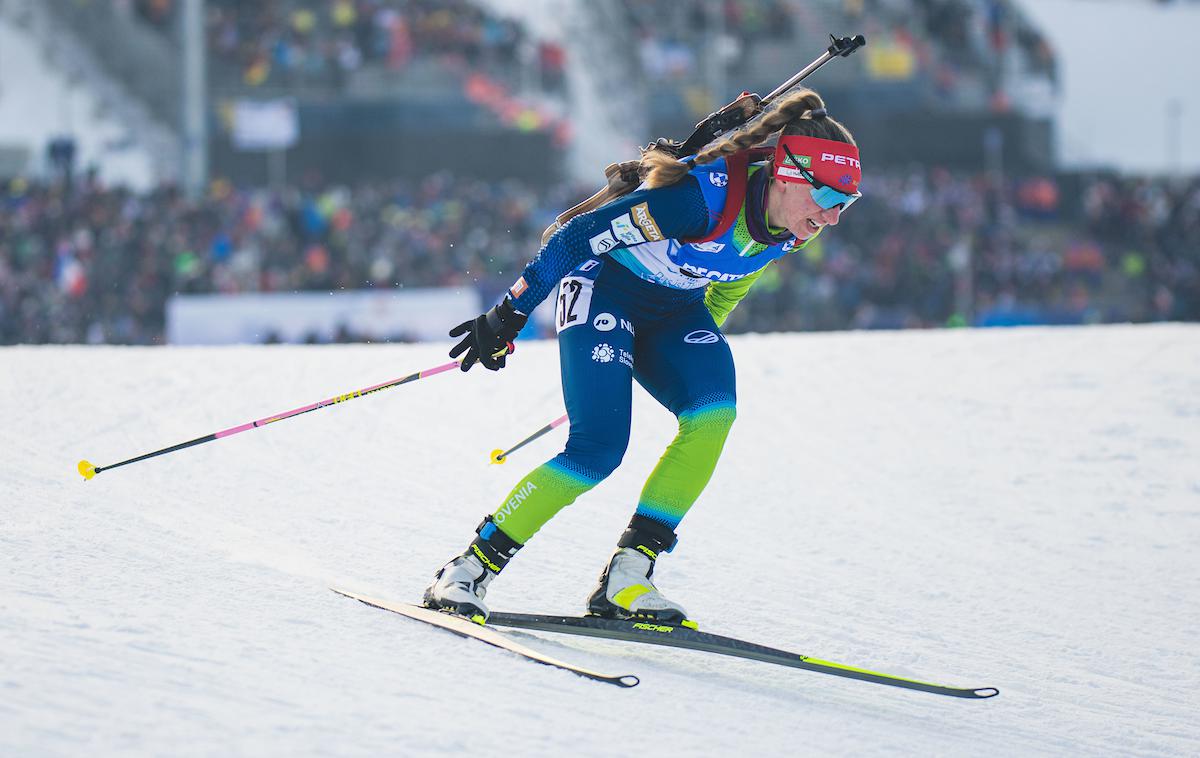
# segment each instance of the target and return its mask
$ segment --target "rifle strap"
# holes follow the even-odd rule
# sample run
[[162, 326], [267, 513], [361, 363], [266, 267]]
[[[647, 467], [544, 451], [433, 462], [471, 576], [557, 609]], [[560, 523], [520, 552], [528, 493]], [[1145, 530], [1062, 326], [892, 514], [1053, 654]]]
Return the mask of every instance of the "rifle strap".
[[558, 215], [554, 223], [545, 229], [541, 238], [541, 243], [544, 247], [555, 232], [576, 216], [594, 210], [615, 199], [625, 195], [634, 190], [642, 182], [638, 172], [640, 160], [632, 160], [619, 163], [609, 164], [605, 169], [607, 184], [593, 195], [582, 202]]

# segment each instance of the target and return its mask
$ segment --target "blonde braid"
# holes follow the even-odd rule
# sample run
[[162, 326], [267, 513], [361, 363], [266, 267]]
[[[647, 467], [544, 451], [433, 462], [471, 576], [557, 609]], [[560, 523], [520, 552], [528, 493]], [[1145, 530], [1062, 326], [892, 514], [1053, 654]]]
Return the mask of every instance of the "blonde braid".
[[[783, 97], [761, 114], [743, 125], [712, 142], [696, 154], [693, 165], [703, 165], [752, 147], [760, 145], [773, 135], [800, 118], [809, 118], [808, 112], [825, 107], [822, 98], [812, 89], [799, 89]], [[690, 170], [689, 165], [678, 160], [661, 150], [643, 151], [639, 168], [648, 188], [657, 188], [671, 185], [682, 179]]]

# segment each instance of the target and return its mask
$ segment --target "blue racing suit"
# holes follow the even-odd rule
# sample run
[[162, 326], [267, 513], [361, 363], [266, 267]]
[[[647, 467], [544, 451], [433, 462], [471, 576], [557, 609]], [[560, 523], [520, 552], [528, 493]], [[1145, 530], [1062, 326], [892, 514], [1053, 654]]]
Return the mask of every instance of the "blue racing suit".
[[[724, 212], [729, 179], [724, 160], [693, 169], [685, 179], [666, 188], [638, 190], [569, 221], [553, 235], [508, 293], [515, 307], [527, 314], [557, 287], [556, 312], [563, 391], [571, 428], [564, 451], [521, 479], [492, 518], [497, 528], [522, 545], [559, 510], [609, 475], [621, 463], [629, 438], [633, 379], [679, 419], [679, 432], [644, 486], [636, 513], [675, 529], [710, 479], [736, 413], [735, 371], [729, 347], [718, 325], [769, 263], [801, 246], [788, 234], [772, 245], [758, 242], [750, 234], [745, 208], [727, 209], [740, 215], [724, 234], [710, 241], [689, 243], [713, 232]], [[764, 167], [752, 163], [749, 196], [763, 189], [753, 175]], [[767, 170], [757, 180], [766, 182]]]

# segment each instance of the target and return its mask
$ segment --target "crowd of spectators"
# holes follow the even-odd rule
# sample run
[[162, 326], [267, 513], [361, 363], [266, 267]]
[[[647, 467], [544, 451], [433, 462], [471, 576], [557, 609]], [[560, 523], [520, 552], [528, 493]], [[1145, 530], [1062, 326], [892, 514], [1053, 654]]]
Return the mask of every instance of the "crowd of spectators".
[[494, 277], [514, 277], [513, 266], [536, 250], [536, 238], [553, 216], [547, 208], [568, 206], [573, 198], [554, 193], [540, 194], [517, 182], [492, 183], [437, 175], [423, 181], [309, 189], [239, 191], [219, 181], [205, 200], [190, 203], [170, 186], [142, 195], [85, 181], [73, 186], [32, 184], [18, 178], [5, 183], [0, 194], [0, 342], [83, 342], [156, 343], [162, 341], [165, 302], [172, 293], [326, 291], [375, 287], [486, 285]]
[[[70, 342], [155, 344], [163, 342], [165, 302], [173, 293], [327, 291], [378, 287], [477, 286], [488, 300], [504, 289], [537, 248], [537, 239], [554, 214], [592, 189], [562, 186], [543, 192], [514, 181], [492, 183], [441, 174], [424, 179], [347, 187], [297, 187], [278, 192], [235, 189], [218, 181], [204, 201], [190, 202], [169, 186], [141, 195], [86, 179], [70, 185], [8, 180], [0, 184], [0, 344]], [[1082, 323], [1103, 321], [1200, 320], [1200, 179], [1169, 181], [1096, 176], [1059, 180], [1046, 176], [1014, 180], [915, 167], [911, 172], [880, 172], [864, 188], [867, 198], [805, 250], [774, 266], [730, 320], [731, 331], [918, 327], [961, 324]], [[1065, 198], [1064, 182], [1079, 189]]]
[[736, 61], [747, 46], [770, 41], [787, 41], [793, 38], [795, 19], [787, 0], [688, 0], [684, 2], [663, 0], [628, 0], [619, 5], [620, 17], [629, 33], [637, 42], [637, 52], [642, 72], [652, 82], [685, 84], [705, 72], [708, 58], [715, 57], [720, 65], [727, 66]]
[[873, 175], [864, 189], [868, 196], [777, 275], [760, 283], [757, 303], [731, 318], [732, 327], [745, 330], [788, 329], [893, 328], [965, 325], [1073, 324], [1085, 323], [1200, 319], [1200, 179], [1169, 181], [1102, 176], [1035, 177], [1007, 180], [986, 174], [962, 174], [936, 168]]
[[895, 48], [906, 51], [913, 57], [914, 70], [923, 74], [942, 97], [952, 100], [965, 89], [968, 82], [978, 83], [993, 110], [1004, 111], [1012, 107], [1006, 88], [1006, 79], [1014, 73], [1043, 80], [1052, 88], [1057, 87], [1059, 76], [1057, 58], [1047, 38], [1029, 20], [1013, 0], [844, 0], [843, 7], [848, 17], [866, 25], [867, 35]]
[[1012, 0], [830, 0], [818, 4], [796, 0], [626, 0], [614, 6], [630, 41], [625, 54], [636, 60], [643, 81], [653, 84], [655, 114], [665, 118], [676, 111], [694, 120], [712, 111], [742, 86], [752, 88], [783, 80], [794, 71], [792, 49], [818, 51], [832, 29], [864, 34], [871, 43], [853, 62], [853, 72], [841, 75], [906, 84], [905, 98], [952, 108], [1003, 113], [1016, 109], [1042, 116], [1058, 87], [1058, 60], [1048, 40]]
[[[291, 88], [309, 86], [341, 89], [350, 75], [367, 65], [396, 71], [419, 59], [439, 60], [467, 71], [487, 71], [495, 77], [514, 73], [520, 64], [528, 64], [538, 72], [543, 90], [562, 91], [565, 57], [562, 47], [551, 41], [532, 39], [520, 21], [489, 12], [473, 0], [258, 0], [252, 3], [239, 0], [207, 0], [205, 20], [209, 51], [215, 62], [237, 71], [242, 85], [250, 88], [265, 86]], [[135, 9], [141, 18], [166, 32], [173, 30], [178, 7], [176, 0], [136, 0]]]
[[[773, 42], [783, 46], [823, 39], [835, 9], [841, 12], [843, 25], [865, 33], [874, 43], [862, 57], [869, 76], [917, 78], [936, 96], [950, 101], [978, 95], [1000, 112], [1011, 108], [1006, 79], [1014, 74], [1057, 82], [1057, 60], [1045, 36], [1030, 23], [1013, 0], [844, 0], [818, 8], [793, 0], [624, 0], [605, 18], [619, 23], [623, 42], [615, 43], [614, 54], [634, 56], [644, 81], [679, 92], [668, 104], [694, 118], [708, 113], [730, 93], [709, 91], [715, 68], [739, 82], [749, 74], [737, 68], [748, 59], [747, 51]], [[311, 87], [339, 93], [361, 68], [401, 71], [416, 60], [438, 60], [464, 72], [484, 72], [509, 86], [536, 81], [538, 91], [556, 96], [564, 94], [566, 53], [558, 41], [534, 38], [520, 21], [487, 10], [475, 0], [208, 0], [206, 26], [211, 59], [215, 62], [214, 82], [225, 82], [230, 71], [240, 87], [296, 90]], [[122, 0], [133, 4], [142, 19], [165, 30], [173, 29], [179, 0]]]

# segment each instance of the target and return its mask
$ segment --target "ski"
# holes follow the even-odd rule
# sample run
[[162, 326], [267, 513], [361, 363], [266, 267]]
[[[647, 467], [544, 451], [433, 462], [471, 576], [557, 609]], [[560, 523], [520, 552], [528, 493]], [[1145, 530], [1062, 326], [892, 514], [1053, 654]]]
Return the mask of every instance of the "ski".
[[460, 636], [475, 639], [487, 644], [509, 651], [532, 661], [564, 670], [586, 678], [627, 688], [636, 686], [640, 681], [635, 675], [611, 675], [598, 672], [548, 656], [464, 617], [411, 604], [394, 602], [370, 597], [345, 589], [331, 587], [332, 591], [370, 606], [391, 612], [444, 629]]
[[681, 648], [753, 660], [930, 693], [968, 699], [983, 699], [999, 695], [998, 689], [992, 687], [972, 688], [955, 688], [867, 670], [728, 637], [699, 631], [688, 626], [664, 624], [648, 621], [606, 619], [592, 616], [580, 617], [494, 612], [488, 618], [487, 625], [520, 629], [577, 635]]

